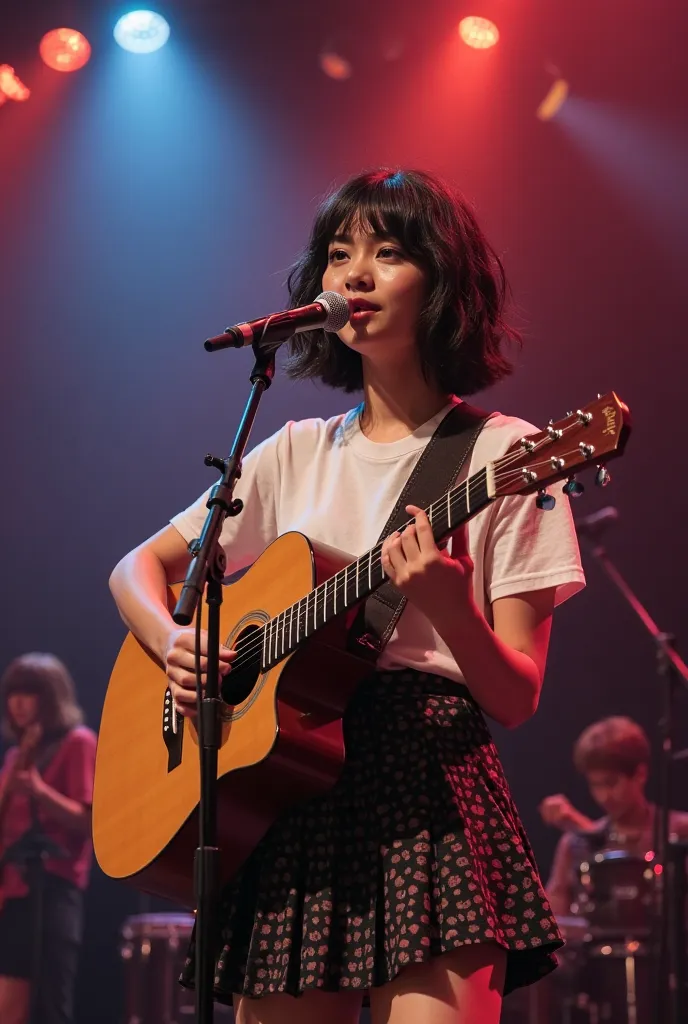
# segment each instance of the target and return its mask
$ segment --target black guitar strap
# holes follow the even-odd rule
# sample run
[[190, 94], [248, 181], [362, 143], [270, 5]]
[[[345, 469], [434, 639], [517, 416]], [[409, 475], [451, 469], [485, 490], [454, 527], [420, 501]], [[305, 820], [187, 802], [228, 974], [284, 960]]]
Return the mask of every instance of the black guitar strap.
[[[492, 415], [462, 401], [452, 408], [438, 425], [403, 489], [380, 535], [379, 542], [409, 521], [405, 508], [409, 503], [424, 509], [443, 496], [455, 483], [487, 419]], [[355, 620], [349, 636], [350, 647], [360, 656], [363, 652], [373, 660], [381, 653], [389, 640], [404, 609], [407, 600], [392, 582], [388, 580], [366, 599]]]

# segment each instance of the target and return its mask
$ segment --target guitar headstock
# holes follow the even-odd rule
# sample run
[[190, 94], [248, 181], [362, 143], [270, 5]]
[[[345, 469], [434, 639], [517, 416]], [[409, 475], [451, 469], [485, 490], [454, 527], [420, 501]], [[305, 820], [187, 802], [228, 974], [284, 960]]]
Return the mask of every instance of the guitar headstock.
[[551, 422], [547, 429], [528, 435], [512, 445], [504, 456], [494, 463], [494, 477], [495, 495], [526, 494], [544, 490], [548, 485], [560, 480], [570, 481], [566, 489], [573, 496], [583, 489], [574, 479], [576, 473], [592, 465], [598, 466], [598, 483], [604, 485], [609, 479], [605, 466], [606, 461], [622, 454], [630, 432], [630, 411], [614, 392], [610, 392], [557, 422]]

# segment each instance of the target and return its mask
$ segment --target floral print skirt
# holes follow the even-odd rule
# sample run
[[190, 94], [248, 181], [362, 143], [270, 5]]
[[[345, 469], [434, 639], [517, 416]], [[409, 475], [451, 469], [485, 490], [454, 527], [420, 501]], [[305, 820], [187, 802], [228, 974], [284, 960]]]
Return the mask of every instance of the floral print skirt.
[[[310, 988], [367, 990], [393, 979], [404, 967], [471, 943], [496, 942], [508, 952], [505, 993], [543, 977], [557, 965], [554, 951], [563, 944], [539, 878], [535, 861], [504, 777], [499, 758], [482, 714], [465, 687], [441, 677], [406, 670], [376, 673], [362, 684], [344, 715], [346, 758], [342, 776], [329, 792], [287, 811], [271, 828], [222, 894], [217, 937], [216, 999], [230, 1003], [234, 992], [256, 998], [278, 992], [297, 995]], [[194, 946], [192, 942], [181, 982], [193, 984]]]

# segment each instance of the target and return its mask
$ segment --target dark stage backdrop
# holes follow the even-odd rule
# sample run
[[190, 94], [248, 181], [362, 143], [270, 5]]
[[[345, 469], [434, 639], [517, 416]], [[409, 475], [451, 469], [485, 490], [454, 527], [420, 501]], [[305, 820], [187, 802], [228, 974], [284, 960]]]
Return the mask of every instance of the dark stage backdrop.
[[[251, 352], [206, 355], [201, 342], [227, 325], [286, 305], [285, 272], [304, 240], [317, 200], [334, 183], [368, 165], [419, 166], [449, 176], [475, 201], [481, 221], [505, 261], [526, 342], [514, 377], [477, 401], [542, 423], [614, 387], [634, 410], [634, 432], [625, 459], [613, 468], [614, 486], [602, 494], [589, 487], [578, 515], [613, 501], [622, 514], [608, 549], [659, 621], [687, 652], [684, 451], [685, 288], [688, 162], [686, 61], [678, 42], [688, 30], [688, 11], [682, 0], [615, 2], [571, 0], [484, 4], [503, 30], [499, 46], [487, 53], [470, 52], [459, 42], [455, 24], [468, 7], [460, 2], [351, 4], [303, 2], [161, 4], [173, 27], [167, 48], [148, 58], [126, 55], [110, 40], [117, 4], [32, 0], [0, 15], [0, 54], [34, 90], [30, 102], [0, 108], [0, 299], [3, 561], [0, 666], [25, 650], [53, 650], [72, 668], [90, 724], [96, 729], [108, 676], [124, 632], [106, 587], [109, 571], [123, 553], [162, 525], [212, 481], [202, 455], [227, 449], [247, 391]], [[652, 644], [606, 579], [586, 555], [589, 588], [557, 614], [543, 700], [535, 718], [516, 732], [495, 731], [508, 774], [543, 870], [548, 868], [556, 836], [538, 821], [537, 804], [548, 793], [564, 791], [587, 812], [593, 809], [569, 761], [573, 739], [590, 720], [612, 713], [631, 714], [654, 735], [659, 705]], [[116, 934], [125, 915], [142, 908], [136, 893], [95, 873], [89, 896], [87, 940], [80, 986], [80, 1020], [116, 1024], [121, 1007]], [[332, 414], [349, 406], [351, 398], [316, 386], [289, 383], [280, 373], [261, 410], [251, 443], [257, 443], [289, 418]], [[95, 52], [87, 68], [62, 77], [40, 65], [34, 47], [43, 32], [64, 22], [89, 34]], [[352, 49], [354, 74], [346, 83], [327, 80], [317, 66], [318, 51], [337, 32]], [[556, 64], [571, 83], [571, 97], [554, 122], [541, 123], [534, 113], [550, 82], [549, 64]], [[688, 808], [685, 771], [678, 769], [676, 804]], [[686, 701], [679, 700], [679, 732], [684, 735]]]

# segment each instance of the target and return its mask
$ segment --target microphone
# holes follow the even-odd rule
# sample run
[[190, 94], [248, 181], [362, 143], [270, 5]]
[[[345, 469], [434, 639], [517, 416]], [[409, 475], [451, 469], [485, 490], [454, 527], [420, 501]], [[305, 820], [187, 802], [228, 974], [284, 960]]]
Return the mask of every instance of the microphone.
[[617, 522], [620, 517], [617, 507], [612, 506], [607, 506], [580, 519], [575, 521], [575, 527], [578, 535], [591, 538], [595, 538], [613, 524]]
[[294, 334], [318, 328], [333, 332], [339, 331], [348, 323], [351, 313], [347, 299], [339, 293], [327, 291], [317, 296], [314, 302], [308, 305], [278, 312], [265, 317], [226, 328], [223, 334], [207, 339], [204, 343], [204, 348], [211, 352], [231, 347], [240, 348], [257, 342], [276, 347]]

